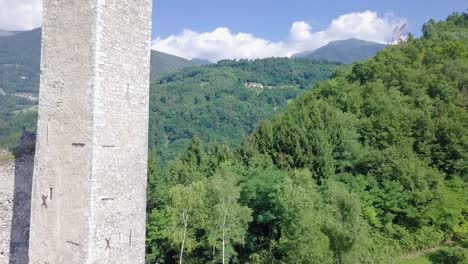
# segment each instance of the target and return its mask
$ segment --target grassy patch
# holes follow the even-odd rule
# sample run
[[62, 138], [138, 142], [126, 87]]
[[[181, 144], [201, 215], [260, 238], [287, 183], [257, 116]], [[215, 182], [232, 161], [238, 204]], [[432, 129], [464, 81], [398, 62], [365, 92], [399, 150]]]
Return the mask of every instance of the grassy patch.
[[411, 258], [403, 260], [398, 264], [432, 264], [432, 262], [425, 256], [419, 256]]
[[423, 252], [419, 254], [415, 254], [414, 256], [410, 256], [402, 258], [398, 264], [435, 264], [444, 263], [463, 264], [468, 263], [468, 250], [459, 245], [453, 244], [452, 245], [440, 247], [436, 249]]
[[13, 154], [8, 152], [9, 153], [6, 153], [0, 154], [0, 161], [7, 161], [14, 160], [15, 158]]

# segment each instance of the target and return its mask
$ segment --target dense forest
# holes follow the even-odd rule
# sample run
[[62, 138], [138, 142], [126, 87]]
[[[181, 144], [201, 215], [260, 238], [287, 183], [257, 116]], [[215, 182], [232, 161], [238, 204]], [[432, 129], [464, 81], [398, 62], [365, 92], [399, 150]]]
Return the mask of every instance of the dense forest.
[[[309, 60], [278, 58], [255, 60], [227, 61], [205, 66], [180, 66], [178, 60], [161, 53], [153, 52], [153, 58], [162, 65], [156, 67], [154, 62], [152, 68], [159, 72], [164, 68], [169, 71], [176, 70], [172, 67], [187, 67], [179, 71], [159, 78], [156, 74], [151, 85], [150, 118], [150, 147], [156, 147], [162, 161], [166, 161], [185, 149], [194, 135], [202, 137], [205, 142], [218, 141], [233, 146], [239, 144], [245, 136], [252, 132], [258, 122], [269, 118], [276, 112], [285, 107], [290, 100], [295, 98], [316, 81], [328, 79], [338, 64], [322, 63]], [[24, 127], [34, 132], [37, 118], [36, 102], [20, 97], [16, 94], [0, 94], [0, 133], [0, 147], [10, 148], [15, 146]], [[248, 82], [261, 84], [263, 88], [245, 87]]]
[[[397, 263], [401, 255], [433, 248], [445, 242], [455, 245], [437, 253], [437, 263], [467, 263], [468, 220], [468, 13], [451, 15], [443, 22], [428, 21], [423, 28], [423, 36], [419, 39], [409, 38], [407, 42], [386, 48], [373, 58], [336, 71], [331, 80], [318, 83], [271, 119], [260, 122], [254, 132], [235, 148], [219, 143], [203, 144], [204, 139], [194, 138], [187, 149], [163, 166], [159, 164], [154, 150], [150, 155], [149, 170], [147, 240], [147, 263], [334, 263], [338, 264], [371, 263]], [[188, 103], [179, 94], [165, 100], [173, 100], [175, 106]], [[187, 71], [167, 78], [176, 79], [198, 71]], [[228, 73], [219, 82], [232, 82], [234, 73]], [[272, 80], [242, 79], [273, 85]], [[298, 81], [298, 86], [305, 89], [308, 83]], [[188, 96], [188, 101], [206, 99]], [[179, 90], [190, 95], [190, 87]]]
[[[206, 142], [217, 141], [226, 143], [231, 146], [239, 144], [245, 136], [252, 132], [258, 122], [269, 118], [316, 81], [328, 79], [338, 65], [333, 63], [322, 63], [311, 60], [276, 58], [257, 60], [224, 61], [216, 64], [207, 65], [209, 62], [198, 59], [192, 61], [152, 50], [151, 59], [150, 148], [156, 147], [163, 163], [187, 147], [194, 135], [200, 136]], [[0, 148], [13, 148], [17, 143], [23, 130], [35, 131], [37, 116], [36, 106], [37, 100], [40, 48], [40, 28], [32, 31], [24, 32], [10, 36], [0, 37], [0, 76], [8, 76], [0, 79]], [[261, 84], [263, 88], [257, 87], [245, 87], [248, 82]], [[17, 69], [13, 73], [7, 69]], [[25, 69], [31, 70], [26, 74]]]
[[[328, 79], [337, 65], [308, 60], [280, 58], [272, 58], [258, 60], [222, 61], [216, 64], [199, 67], [191, 67], [159, 79], [151, 85], [150, 125], [149, 142], [150, 147], [156, 147], [163, 162], [171, 159], [176, 154], [186, 149], [193, 137], [198, 136], [205, 142], [217, 141], [232, 146], [239, 144], [245, 136], [252, 132], [259, 121], [270, 118], [273, 114], [286, 106], [290, 100], [295, 98], [316, 81]], [[259, 87], [248, 87], [248, 83], [253, 83]]]

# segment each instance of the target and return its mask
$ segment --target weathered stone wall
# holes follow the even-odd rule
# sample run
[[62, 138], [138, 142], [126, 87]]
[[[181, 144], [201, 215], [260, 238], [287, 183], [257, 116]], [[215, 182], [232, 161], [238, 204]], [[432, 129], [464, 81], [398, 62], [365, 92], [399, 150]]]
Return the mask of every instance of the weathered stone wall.
[[38, 139], [36, 153], [33, 187], [29, 262], [54, 264], [95, 263], [144, 263], [145, 244], [145, 204], [148, 119], [149, 72], [151, 17], [151, 0], [78, 0], [74, 1], [46, 0], [44, 9], [40, 96], [39, 105]]
[[94, 219], [92, 224], [95, 229], [93, 241], [90, 250], [94, 250], [96, 263], [108, 263], [109, 259], [117, 263], [144, 263], [145, 242], [147, 153], [149, 97], [149, 87], [151, 16], [151, 0], [120, 0], [118, 1], [108, 1], [99, 8], [97, 21], [100, 36], [96, 49], [99, 70], [94, 98], [94, 144], [93, 173], [95, 177], [91, 198], [95, 209]]
[[12, 154], [4, 153], [0, 157], [0, 264], [23, 264], [28, 263], [28, 251], [31, 203], [31, 194], [34, 156], [33, 151], [30, 147], [34, 140], [34, 135], [27, 135], [23, 140], [22, 144], [26, 143], [26, 145], [19, 145], [16, 159]]
[[15, 173], [15, 163], [14, 159], [10, 158], [6, 159], [4, 156], [0, 162], [0, 264], [9, 264], [10, 248], [10, 240], [11, 226], [13, 214], [14, 185]]

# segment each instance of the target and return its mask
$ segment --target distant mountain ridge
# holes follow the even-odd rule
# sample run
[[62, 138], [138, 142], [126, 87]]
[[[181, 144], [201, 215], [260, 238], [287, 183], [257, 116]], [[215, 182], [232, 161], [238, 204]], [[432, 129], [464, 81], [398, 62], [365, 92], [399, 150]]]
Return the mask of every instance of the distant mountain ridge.
[[37, 92], [39, 80], [39, 75], [41, 40], [41, 29], [40, 28], [29, 31], [21, 32], [17, 32], [10, 34], [4, 34], [0, 36], [0, 88], [3, 88], [7, 93], [22, 92], [28, 93]]
[[307, 51], [293, 55], [293, 58], [303, 58], [323, 61], [336, 62], [346, 64], [351, 64], [357, 61], [363, 61], [368, 59], [376, 55], [380, 51], [384, 49], [387, 45], [379, 43], [357, 39], [355, 38], [350, 38], [350, 39], [334, 41], [316, 50], [312, 51]]
[[205, 59], [195, 58], [189, 61], [196, 65], [209, 65], [214, 63], [210, 61]]
[[0, 29], [0, 37], [6, 36], [10, 36], [14, 35], [18, 33], [17, 31], [9, 31]]
[[[31, 93], [35, 94], [38, 92], [39, 82], [41, 38], [41, 27], [33, 30], [18, 32], [0, 30], [0, 87], [8, 93]], [[189, 60], [157, 51], [152, 50], [151, 55], [151, 79], [154, 80], [167, 74], [173, 73], [183, 68], [193, 66], [209, 64], [212, 62], [200, 59]]]
[[152, 49], [151, 54], [151, 79], [154, 80], [167, 74], [173, 73], [183, 68], [199, 65], [186, 59], [172, 55], [161, 52]]

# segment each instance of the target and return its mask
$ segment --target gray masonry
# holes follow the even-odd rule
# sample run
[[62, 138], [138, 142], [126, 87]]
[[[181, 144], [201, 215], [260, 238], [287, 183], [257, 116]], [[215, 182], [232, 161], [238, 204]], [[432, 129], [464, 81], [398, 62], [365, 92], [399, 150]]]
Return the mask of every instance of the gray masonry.
[[[9, 158], [0, 160], [0, 177], [1, 181], [0, 188], [0, 264], [16, 264], [27, 263], [28, 255], [27, 251], [28, 247], [29, 230], [30, 198], [31, 190], [26, 188], [31, 187], [32, 166], [28, 166], [32, 163], [32, 156], [24, 157], [17, 161]], [[26, 166], [28, 171], [20, 170], [25, 163], [30, 163]]]
[[31, 202], [31, 194], [34, 154], [35, 134], [26, 133], [23, 137], [20, 144], [15, 150], [16, 155], [6, 152], [0, 151], [0, 264], [21, 264], [28, 263], [29, 233]]
[[8, 264], [10, 257], [10, 249], [11, 233], [13, 213], [14, 192], [15, 178], [15, 162], [14, 158], [10, 157], [5, 152], [0, 160], [0, 177], [1, 181], [0, 186], [0, 264]]
[[44, 10], [38, 130], [32, 191], [29, 263], [35, 264], [114, 263], [118, 264], [144, 263], [145, 245], [145, 220], [149, 76], [150, 62], [151, 0], [44, 0]]

